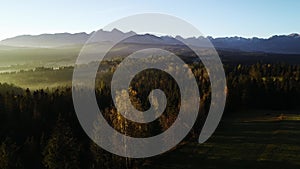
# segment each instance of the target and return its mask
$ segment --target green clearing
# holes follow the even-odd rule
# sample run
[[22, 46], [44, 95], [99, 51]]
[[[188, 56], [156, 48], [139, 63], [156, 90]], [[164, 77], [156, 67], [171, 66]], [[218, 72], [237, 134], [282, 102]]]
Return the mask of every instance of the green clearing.
[[65, 68], [61, 68], [58, 70], [49, 69], [45, 68], [41, 68], [38, 70], [32, 71], [34, 70], [27, 71], [8, 73], [0, 73], [0, 83], [4, 83], [13, 84], [20, 87], [24, 88], [37, 89], [53, 88], [60, 87], [71, 86], [72, 82], [73, 67], [65, 67]]
[[288, 169], [300, 167], [300, 140], [300, 117], [299, 112], [293, 112], [293, 114], [280, 114], [283, 112], [271, 112], [264, 116], [258, 115], [250, 115], [243, 117], [229, 117], [223, 118], [221, 123], [214, 135], [205, 143], [200, 145], [196, 143], [189, 143], [178, 149], [159, 157], [151, 162], [144, 168], [151, 169], [156, 168], [161, 169], [170, 168], [174, 169], [203, 168], [218, 168], [223, 169], [246, 168], [262, 168], [266, 169], [270, 168], [277, 169], [281, 168]]
[[12, 47], [8, 49], [4, 49], [0, 47], [0, 67], [2, 67], [2, 71], [9, 70], [9, 69], [16, 70], [20, 70], [26, 68], [32, 68], [42, 66], [51, 67], [55, 67], [65, 65], [74, 65], [76, 59], [81, 48], [81, 46], [68, 46], [70, 47], [54, 48], [28, 48]]

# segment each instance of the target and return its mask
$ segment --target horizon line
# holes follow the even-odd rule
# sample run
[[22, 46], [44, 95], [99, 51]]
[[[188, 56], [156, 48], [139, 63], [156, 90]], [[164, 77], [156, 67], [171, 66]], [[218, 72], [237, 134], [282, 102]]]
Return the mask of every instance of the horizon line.
[[[65, 31], [59, 32], [48, 32], [36, 34], [21, 34], [13, 36], [6, 38], [0, 39], [0, 41], [2, 41], [18, 37], [23, 36], [34, 36], [47, 35], [66, 34], [71, 34], [71, 35], [84, 33], [88, 35], [92, 34], [93, 32], [100, 31], [111, 32], [114, 30], [121, 31], [119, 32], [126, 33], [133, 32], [139, 35], [151, 34], [152, 35], [159, 36], [157, 37], [169, 36], [174, 38], [178, 36], [182, 37], [183, 36], [179, 35], [174, 35], [176, 36], [170, 35], [161, 35], [150, 33], [137, 33], [134, 31], [123, 31], [116, 28], [115, 28], [111, 30], [106, 30], [100, 29], [95, 31], [91, 31], [89, 34], [87, 31], [82, 31], [74, 32], [70, 31], [70, 32]], [[196, 37], [196, 36], [184, 37], [182, 38], [186, 39], [191, 38], [197, 38], [201, 37], [217, 39], [218, 38], [239, 38], [252, 39], [256, 38], [261, 39], [269, 39], [275, 36], [287, 36], [296, 35], [300, 36], [300, 32], [292, 32], [288, 33], [280, 33], [271, 35], [266, 37], [252, 36], [235, 35], [213, 36], [209, 35], [205, 36], [200, 36]]]

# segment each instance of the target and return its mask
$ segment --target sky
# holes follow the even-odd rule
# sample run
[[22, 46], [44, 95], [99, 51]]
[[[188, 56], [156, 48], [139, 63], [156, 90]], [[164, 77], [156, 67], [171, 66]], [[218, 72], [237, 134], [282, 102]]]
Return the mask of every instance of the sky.
[[90, 0], [51, 0], [47, 1], [35, 0], [20, 1], [14, 0], [1, 1], [0, 12], [0, 40], [7, 38], [25, 34], [59, 33], [66, 32], [74, 33], [79, 32], [91, 32], [99, 29], [112, 22], [121, 18], [135, 14], [146, 13], [160, 13], [172, 15], [181, 18], [197, 27], [205, 36], [221, 37], [234, 36], [240, 36], [249, 38], [254, 37], [267, 38], [273, 35], [296, 33], [300, 33], [300, 1], [296, 0], [250, 0], [246, 1], [240, 0], [192, 0], [188, 1], [176, 0], [155, 0], [147, 1], [129, 0], [125, 1], [117, 0], [112, 1]]

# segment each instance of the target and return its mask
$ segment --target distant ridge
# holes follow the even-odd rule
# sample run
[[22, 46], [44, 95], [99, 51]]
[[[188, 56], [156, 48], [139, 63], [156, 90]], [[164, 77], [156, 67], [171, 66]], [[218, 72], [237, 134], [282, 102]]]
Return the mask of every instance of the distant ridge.
[[[71, 45], [84, 44], [95, 32], [88, 33], [82, 32], [80, 33], [73, 33], [75, 34], [67, 33], [43, 34], [37, 35], [22, 35], [6, 39], [0, 41], [0, 45], [19, 47], [55, 47]], [[105, 31], [101, 29], [102, 30], [98, 30], [96, 35], [100, 37], [102, 41], [112, 42], [123, 37], [125, 37], [135, 35], [135, 33], [131, 31], [132, 32], [124, 33], [122, 32], [117, 29], [113, 29], [112, 31]]]
[[[147, 34], [139, 35], [132, 31], [125, 33], [117, 29], [110, 31], [98, 30], [95, 39], [96, 39], [95, 43], [102, 42], [115, 42], [121, 38], [132, 36], [126, 43], [133, 43], [163, 45], [178, 45], [178, 40], [182, 41], [188, 44], [199, 47], [204, 47], [205, 42], [209, 39], [215, 47], [215, 48], [223, 50], [235, 50], [249, 52], [281, 53], [284, 54], [300, 54], [300, 36], [298, 33], [294, 33], [287, 35], [275, 35], [269, 38], [265, 39], [261, 38], [225, 37], [220, 38], [206, 37], [199, 37], [183, 38], [180, 36], [173, 37], [169, 36], [158, 36]], [[39, 35], [23, 35], [10, 38], [0, 41], [0, 45], [19, 47], [57, 47], [62, 46], [83, 44], [91, 37], [94, 32], [90, 33], [81, 32], [72, 34], [70, 33], [43, 34]]]
[[0, 42], [1, 45], [13, 46], [24, 47], [53, 47], [65, 45], [82, 44], [90, 37], [90, 35], [84, 32], [80, 33], [74, 33], [76, 34], [66, 33], [47, 34], [35, 35], [22, 35], [11, 38], [5, 39]]

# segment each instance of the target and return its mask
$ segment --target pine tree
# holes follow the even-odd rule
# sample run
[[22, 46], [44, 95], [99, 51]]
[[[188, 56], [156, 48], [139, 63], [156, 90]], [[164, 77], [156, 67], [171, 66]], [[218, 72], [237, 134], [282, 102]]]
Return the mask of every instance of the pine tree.
[[74, 138], [71, 128], [69, 126], [63, 119], [60, 115], [57, 121], [56, 125], [43, 153], [44, 157], [43, 163], [45, 167], [45, 168], [50, 169], [75, 169], [79, 168], [79, 159], [80, 147], [78, 142], [76, 138]]
[[23, 166], [19, 158], [18, 157], [18, 148], [16, 144], [9, 138], [7, 138], [1, 143], [0, 148], [0, 168], [2, 169], [21, 168], [19, 169], [23, 168]]

